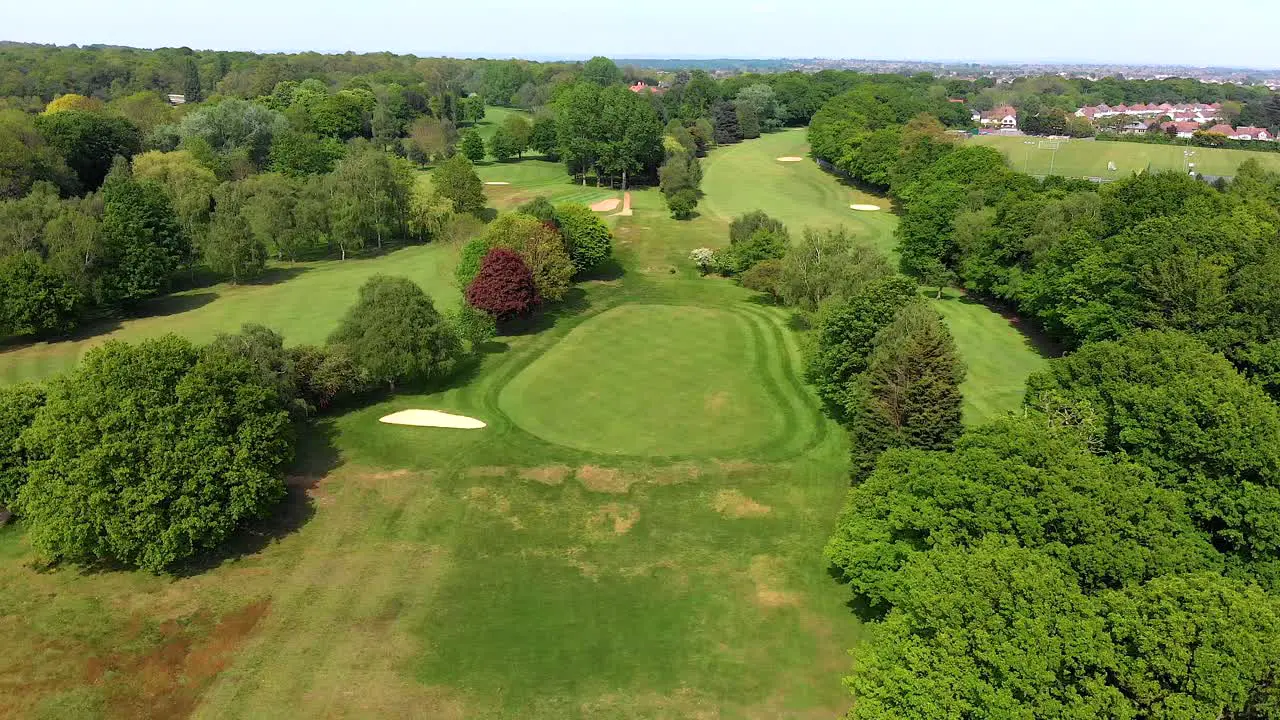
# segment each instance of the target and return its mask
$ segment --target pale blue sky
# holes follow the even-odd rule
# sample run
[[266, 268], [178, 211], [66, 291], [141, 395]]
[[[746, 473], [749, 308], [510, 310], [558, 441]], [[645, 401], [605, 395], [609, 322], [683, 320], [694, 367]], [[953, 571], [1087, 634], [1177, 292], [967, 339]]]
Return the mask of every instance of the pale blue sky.
[[851, 0], [632, 0], [623, 3], [598, 0], [213, 0], [1, 0], [0, 39], [65, 44], [111, 43], [144, 47], [170, 46], [267, 51], [387, 51], [428, 55], [508, 57], [575, 57], [602, 54], [615, 57], [840, 57], [993, 61], [1079, 61], [1280, 67], [1280, 10], [1274, 1], [1242, 0], [1219, 4], [1185, 0], [1083, 0], [1072, 3], [1015, 2]]

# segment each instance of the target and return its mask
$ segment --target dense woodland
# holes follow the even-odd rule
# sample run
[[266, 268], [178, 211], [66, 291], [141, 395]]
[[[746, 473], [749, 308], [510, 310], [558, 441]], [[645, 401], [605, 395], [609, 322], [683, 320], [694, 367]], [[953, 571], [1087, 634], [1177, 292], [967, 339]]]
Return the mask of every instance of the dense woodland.
[[[826, 554], [872, 629], [847, 682], [855, 698], [853, 718], [1019, 717], [1278, 718], [1280, 535], [1280, 424], [1276, 298], [1280, 293], [1280, 178], [1247, 161], [1232, 182], [1212, 185], [1178, 173], [1138, 175], [1107, 185], [1057, 178], [1040, 180], [1014, 172], [990, 147], [956, 145], [942, 122], [890, 87], [842, 94], [815, 114], [810, 130], [815, 155], [848, 177], [889, 191], [899, 209], [900, 270], [929, 287], [961, 283], [973, 297], [1009, 307], [1071, 351], [1029, 382], [1023, 414], [962, 432], [953, 422], [946, 339], [915, 331], [919, 372], [875, 373], [875, 359], [892, 353], [888, 336], [867, 344], [910, 294], [882, 291], [826, 300], [817, 306], [809, 371], [819, 391], [852, 436], [854, 487]], [[914, 410], [919, 422], [911, 433], [866, 410], [878, 397], [883, 408]]]

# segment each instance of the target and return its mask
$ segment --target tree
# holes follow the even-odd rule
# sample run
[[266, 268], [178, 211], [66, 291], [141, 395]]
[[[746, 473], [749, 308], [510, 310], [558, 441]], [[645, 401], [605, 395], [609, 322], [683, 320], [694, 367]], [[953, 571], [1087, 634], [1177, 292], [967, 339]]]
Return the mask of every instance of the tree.
[[129, 159], [141, 149], [141, 135], [137, 128], [126, 119], [83, 110], [66, 110], [40, 116], [35, 119], [35, 125], [48, 144], [60, 152], [78, 179], [81, 188], [86, 191], [95, 190], [101, 186], [117, 155]]
[[409, 201], [414, 181], [412, 171], [404, 160], [390, 155], [363, 141], [354, 143], [328, 179], [331, 190], [331, 222], [332, 234], [342, 247], [344, 259], [347, 247], [357, 248], [373, 245], [381, 250], [384, 242], [402, 239], [408, 236]]
[[224, 163], [242, 160], [259, 169], [267, 165], [274, 137], [287, 129], [287, 122], [282, 115], [261, 105], [238, 99], [227, 99], [212, 105], [206, 104], [183, 118], [177, 129], [184, 149], [205, 147]]
[[142, 91], [111, 100], [106, 107], [109, 112], [122, 116], [138, 127], [145, 137], [151, 135], [156, 128], [173, 122], [174, 108], [168, 104], [160, 93], [152, 91]]
[[455, 368], [461, 352], [460, 341], [453, 327], [435, 308], [430, 297], [408, 278], [376, 275], [361, 286], [357, 302], [348, 310], [329, 339], [329, 344], [343, 347], [371, 380], [388, 385], [393, 392], [399, 384], [435, 381], [449, 376]]
[[599, 113], [606, 132], [600, 139], [598, 154], [600, 169], [612, 176], [621, 176], [623, 191], [627, 189], [629, 175], [644, 172], [651, 172], [663, 158], [662, 143], [662, 126], [652, 105], [645, 99], [619, 85], [607, 88], [600, 93], [601, 106]]
[[200, 102], [204, 99], [199, 70], [193, 58], [187, 57], [184, 61], [184, 71], [183, 90], [185, 97], [185, 101], [191, 103], [196, 103]]
[[[900, 310], [917, 299], [916, 285], [901, 275], [888, 275], [870, 279], [845, 298], [824, 304], [818, 312], [814, 322], [813, 342], [806, 359], [806, 377], [812, 383], [830, 411], [837, 417], [843, 417], [848, 385], [857, 375], [865, 370], [878, 333], [892, 322]], [[784, 260], [784, 278], [787, 272]]]
[[292, 426], [284, 400], [249, 359], [222, 352], [201, 352], [184, 339], [171, 335], [132, 346], [115, 340], [89, 351], [76, 369], [49, 382], [47, 403], [21, 441], [27, 448], [39, 448], [18, 501], [31, 544], [45, 560], [87, 564], [115, 562], [159, 572], [219, 545], [248, 520], [261, 516], [284, 496], [283, 467], [292, 457]]
[[[734, 99], [735, 106], [741, 111], [745, 109], [754, 114], [760, 130], [765, 131], [774, 131], [783, 125], [783, 116], [786, 111], [778, 102], [774, 90], [770, 85], [763, 83], [756, 83], [743, 88]], [[747, 136], [744, 130], [744, 138]]]
[[733, 103], [721, 101], [716, 103], [712, 108], [712, 120], [714, 127], [714, 138], [717, 145], [730, 144], [738, 142], [742, 139], [742, 133], [736, 108]]
[[1193, 523], [1183, 494], [1161, 488], [1154, 472], [1126, 459], [1095, 454], [1092, 449], [1094, 428], [1087, 423], [1067, 424], [1061, 418], [1032, 415], [1006, 418], [968, 431], [949, 452], [891, 448], [881, 455], [871, 474], [853, 485], [824, 553], [861, 604], [879, 612], [896, 602], [900, 571], [918, 555], [950, 548], [972, 548], [989, 539], [1001, 539], [1046, 553], [1073, 571], [1080, 587], [1092, 592], [1122, 588], [1168, 574], [1222, 570], [1222, 557]]
[[555, 207], [553, 214], [553, 219], [567, 247], [576, 274], [581, 275], [597, 267], [611, 256], [613, 236], [607, 225], [589, 208], [583, 205], [574, 203], [565, 203]]
[[603, 126], [601, 88], [593, 83], [575, 83], [560, 91], [554, 103], [558, 149], [570, 174], [581, 176], [581, 182], [585, 185], [587, 172], [595, 168], [599, 161], [603, 139], [608, 131]]
[[473, 129], [468, 129], [462, 133], [459, 148], [462, 155], [472, 163], [477, 163], [484, 160], [486, 154], [484, 142], [479, 133]]
[[343, 346], [319, 346], [305, 345], [287, 349], [289, 368], [297, 395], [310, 410], [322, 412], [345, 399], [359, 395], [369, 388], [370, 382], [365, 371]]
[[1049, 369], [1028, 379], [1027, 402], [1031, 407], [1049, 407], [1060, 404], [1097, 413], [1103, 446], [1111, 452], [1122, 452], [1160, 473], [1167, 485], [1187, 492], [1194, 516], [1224, 549], [1230, 549], [1259, 572], [1274, 573], [1272, 559], [1280, 547], [1280, 518], [1273, 509], [1280, 506], [1280, 410], [1261, 390], [1238, 373], [1224, 357], [1211, 352], [1203, 343], [1181, 333], [1138, 330], [1117, 341], [1087, 344], [1073, 354], [1051, 362]]
[[407, 144], [410, 149], [410, 159], [423, 163], [442, 160], [452, 155], [458, 140], [458, 133], [452, 122], [428, 117], [418, 117], [410, 127]]
[[30, 427], [39, 411], [45, 405], [45, 389], [33, 383], [0, 387], [0, 510], [14, 509], [20, 490], [26, 483], [31, 451], [20, 442], [22, 432]]
[[532, 217], [510, 212], [499, 217], [486, 228], [483, 241], [488, 248], [504, 247], [516, 251], [531, 271], [540, 296], [545, 300], [558, 301], [562, 299], [569, 288], [575, 269], [562, 237], [555, 229]]
[[541, 302], [530, 270], [514, 250], [499, 247], [491, 250], [485, 255], [477, 275], [466, 288], [465, 299], [470, 306], [487, 313], [500, 320], [507, 320], [530, 313]]
[[546, 114], [539, 114], [534, 118], [530, 132], [529, 141], [529, 148], [544, 155], [550, 161], [554, 162], [558, 161], [559, 149], [556, 131], [556, 121], [554, 116]]
[[166, 289], [172, 276], [191, 256], [190, 241], [182, 231], [165, 191], [159, 184], [151, 181], [139, 181], [124, 174], [107, 179], [102, 192], [104, 207], [101, 228], [101, 258], [98, 263], [99, 273], [93, 289], [94, 298], [101, 305], [108, 307], [131, 304], [156, 295]]
[[342, 158], [346, 150], [345, 146], [334, 137], [322, 137], [317, 134], [288, 129], [274, 135], [271, 143], [269, 157], [269, 166], [272, 171], [295, 177], [310, 175], [323, 175], [332, 171], [336, 162]]
[[789, 248], [783, 258], [783, 270], [780, 291], [785, 302], [808, 311], [815, 310], [825, 300], [834, 296], [850, 296], [859, 292], [868, 282], [893, 274], [886, 258], [870, 245], [851, 236], [844, 227], [819, 231], [806, 228], [799, 243]]
[[698, 160], [692, 154], [685, 152], [678, 152], [667, 157], [666, 161], [659, 170], [660, 189], [674, 218], [682, 220], [691, 218], [700, 198], [699, 186], [702, 174]]
[[238, 206], [231, 205], [214, 213], [210, 228], [202, 249], [205, 264], [213, 271], [229, 277], [233, 284], [262, 275], [265, 265], [267, 251], [265, 246], [253, 233], [249, 223], [242, 215]]
[[73, 330], [79, 320], [82, 298], [78, 290], [43, 261], [37, 253], [28, 251], [0, 258], [0, 337], [21, 336], [38, 336], [63, 333]]
[[522, 157], [523, 152], [529, 148], [533, 131], [533, 127], [529, 120], [517, 114], [512, 114], [505, 119], [500, 127], [510, 139], [510, 146], [515, 149], [516, 155]]
[[15, 199], [26, 195], [38, 181], [46, 181], [55, 184], [68, 195], [78, 184], [76, 176], [66, 164], [60, 152], [39, 132], [33, 119], [24, 113], [5, 110], [0, 112], [0, 199]]
[[164, 188], [180, 224], [189, 239], [197, 239], [203, 237], [211, 216], [214, 192], [218, 183], [215, 174], [186, 151], [161, 152], [151, 151], [135, 156], [133, 164], [133, 174], [136, 179], [157, 182]]
[[451, 202], [455, 212], [477, 214], [484, 210], [486, 202], [482, 184], [470, 160], [464, 155], [460, 153], [439, 164], [430, 174], [434, 196]]
[[678, 220], [687, 220], [693, 217], [699, 200], [698, 192], [691, 188], [682, 188], [669, 195], [664, 196], [672, 217]]
[[581, 78], [602, 87], [617, 84], [623, 82], [623, 73], [612, 60], [601, 56], [596, 56], [587, 61], [583, 66]]
[[866, 370], [848, 386], [845, 406], [852, 439], [855, 478], [869, 473], [877, 456], [889, 447], [911, 447], [933, 450], [947, 449], [962, 431], [962, 396], [959, 387], [966, 374], [950, 333], [936, 311], [920, 302], [913, 302], [900, 309], [893, 321], [876, 334], [866, 361]]
[[488, 153], [494, 157], [498, 162], [506, 162], [522, 151], [515, 137], [504, 127], [500, 126], [495, 130], [488, 143]]
[[752, 139], [760, 137], [761, 133], [761, 122], [756, 110], [752, 105], [739, 105], [735, 104], [740, 137], [743, 139]]
[[556, 217], [556, 207], [543, 196], [536, 196], [531, 200], [522, 204], [516, 208], [516, 212], [522, 214], [532, 216], [545, 223], [557, 224]]
[[857, 650], [858, 664], [845, 682], [854, 696], [851, 720], [931, 720], [943, 717], [979, 717], [993, 714], [1037, 720], [1060, 717], [1134, 717], [1122, 711], [1126, 701], [1116, 688], [1106, 685], [1112, 659], [1110, 643], [1096, 621], [1089, 601], [1079, 590], [1069, 572], [1043, 553], [992, 539], [970, 550], [951, 550], [923, 553], [898, 574], [899, 590], [893, 610], [872, 629], [871, 640]]
[[75, 93], [62, 94], [48, 102], [43, 113], [47, 115], [65, 111], [77, 111], [98, 112], [104, 109], [104, 104], [99, 100]]
[[719, 264], [723, 273], [737, 274], [744, 272], [759, 262], [782, 258], [790, 244], [790, 237], [784, 224], [770, 217], [762, 211], [754, 211], [737, 217], [730, 224], [730, 247], [723, 252]]

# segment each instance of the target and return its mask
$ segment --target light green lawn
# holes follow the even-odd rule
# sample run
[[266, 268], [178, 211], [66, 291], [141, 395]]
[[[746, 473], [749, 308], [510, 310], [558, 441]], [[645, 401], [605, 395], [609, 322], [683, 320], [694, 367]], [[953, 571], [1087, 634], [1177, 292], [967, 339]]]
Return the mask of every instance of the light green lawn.
[[[1067, 177], [1094, 177], [1113, 179], [1125, 177], [1135, 172], [1172, 170], [1188, 172], [1187, 162], [1195, 163], [1195, 171], [1206, 174], [1233, 176], [1240, 164], [1249, 159], [1256, 159], [1271, 171], [1280, 171], [1280, 153], [1208, 148], [1192, 148], [1138, 143], [1083, 140], [1060, 141], [1056, 152], [1041, 138], [997, 136], [975, 136], [968, 141], [994, 147], [1004, 154], [1013, 170], [1035, 175], [1054, 174]], [[1108, 162], [1114, 162], [1117, 168], [1114, 172], [1108, 169]], [[1188, 157], [1183, 152], [1194, 152], [1194, 156]]]

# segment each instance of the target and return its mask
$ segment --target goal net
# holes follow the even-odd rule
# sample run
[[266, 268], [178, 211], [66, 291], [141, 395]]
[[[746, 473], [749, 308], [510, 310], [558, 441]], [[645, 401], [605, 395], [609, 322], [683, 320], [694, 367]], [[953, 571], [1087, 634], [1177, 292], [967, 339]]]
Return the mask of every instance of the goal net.
[[1041, 140], [1039, 143], [1039, 149], [1044, 150], [1058, 150], [1060, 146], [1060, 141], [1056, 140]]

